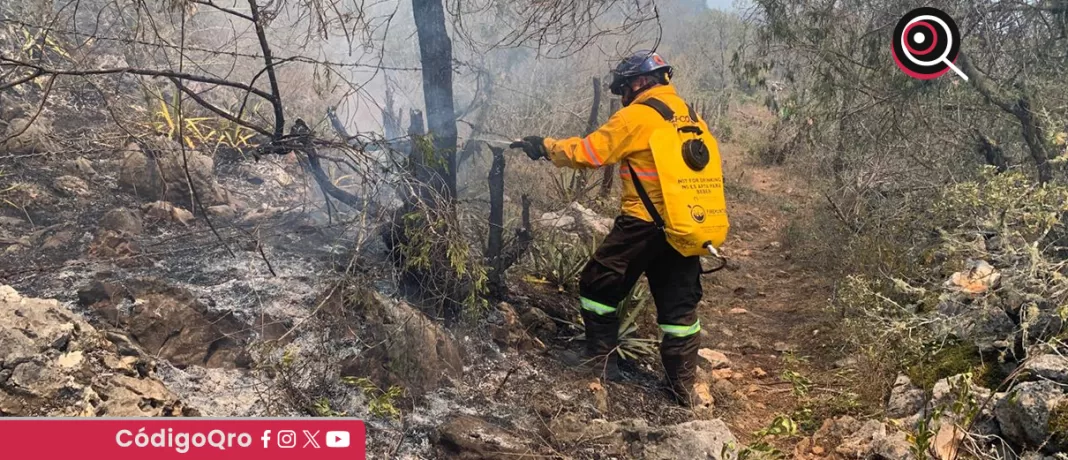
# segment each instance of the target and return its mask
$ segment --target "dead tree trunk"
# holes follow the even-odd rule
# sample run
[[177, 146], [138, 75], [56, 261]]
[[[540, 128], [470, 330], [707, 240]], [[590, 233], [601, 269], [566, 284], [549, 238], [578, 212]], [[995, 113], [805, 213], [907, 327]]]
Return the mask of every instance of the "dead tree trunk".
[[516, 230], [516, 240], [505, 251], [503, 238], [504, 232], [504, 183], [505, 165], [504, 148], [490, 146], [493, 157], [488, 179], [489, 183], [490, 201], [489, 233], [486, 252], [486, 257], [488, 268], [488, 283], [489, 293], [492, 298], [498, 299], [503, 298], [507, 291], [504, 274], [527, 250], [532, 240], [530, 220], [530, 203], [526, 194], [522, 198], [522, 228]]
[[503, 250], [503, 224], [504, 202], [504, 179], [505, 161], [503, 148], [490, 146], [493, 157], [488, 179], [490, 196], [489, 233], [486, 253], [489, 267], [488, 282], [490, 293], [496, 297], [503, 293], [504, 289], [503, 274], [500, 268], [500, 257]]
[[456, 198], [456, 163], [457, 131], [453, 95], [452, 68], [453, 61], [451, 40], [447, 33], [444, 10], [442, 0], [413, 0], [413, 13], [417, 31], [422, 66], [423, 88], [428, 128], [432, 136], [433, 152], [418, 160], [421, 165], [422, 180], [447, 201]]
[[[603, 176], [599, 196], [603, 199], [607, 198], [612, 189], [617, 169], [615, 164], [604, 167]], [[610, 100], [610, 116], [615, 114], [620, 108], [620, 100], [615, 98]]]
[[395, 111], [393, 93], [392, 87], [387, 84], [385, 100], [385, 104], [382, 110], [382, 118], [384, 135], [387, 140], [392, 141], [402, 136], [401, 123], [401, 112], [398, 110]]
[[969, 58], [961, 53], [958, 58], [961, 69], [970, 77], [969, 81], [989, 103], [993, 104], [1005, 112], [1014, 116], [1020, 124], [1022, 135], [1037, 169], [1039, 182], [1044, 184], [1052, 180], [1052, 167], [1048, 160], [1048, 153], [1050, 149], [1045, 138], [1042, 120], [1036, 117], [1032, 109], [1031, 96], [1025, 92], [1017, 94], [1011, 94], [989, 81], [985, 75], [973, 66]]

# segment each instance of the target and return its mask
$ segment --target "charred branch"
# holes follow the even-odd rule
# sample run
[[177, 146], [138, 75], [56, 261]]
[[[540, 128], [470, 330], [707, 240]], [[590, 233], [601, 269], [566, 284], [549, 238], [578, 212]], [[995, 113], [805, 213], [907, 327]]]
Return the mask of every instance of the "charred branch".
[[291, 141], [288, 145], [295, 145], [296, 149], [304, 153], [308, 161], [308, 169], [326, 196], [332, 197], [342, 202], [356, 210], [377, 213], [374, 203], [363, 199], [334, 185], [325, 171], [312, 139], [310, 130], [303, 120], [298, 118], [292, 125], [289, 137]]
[[984, 157], [986, 164], [997, 167], [997, 173], [1002, 173], [1006, 171], [1008, 167], [1002, 148], [996, 141], [976, 130], [974, 133], [977, 140], [979, 150]]
[[264, 26], [265, 20], [260, 16], [259, 7], [255, 0], [249, 0], [251, 17], [262, 52], [266, 71], [271, 89], [271, 97], [267, 98], [273, 104], [275, 119], [275, 137], [279, 137], [283, 134], [284, 128], [284, 116], [278, 83], [275, 71], [271, 49], [267, 40]]
[[504, 200], [505, 166], [504, 147], [489, 146], [493, 159], [488, 178], [490, 195], [489, 235], [485, 254], [488, 268], [488, 285], [490, 297], [501, 299], [507, 292], [507, 286], [504, 278], [506, 271], [526, 253], [533, 239], [530, 220], [530, 200], [526, 195], [522, 195], [522, 209], [521, 228], [517, 229], [515, 238], [506, 248], [504, 242]]
[[272, 98], [271, 94], [245, 84], [224, 79], [168, 70], [158, 70], [123, 67], [104, 69], [68, 70], [51, 68], [29, 62], [11, 58], [0, 55], [0, 62], [24, 67], [35, 70], [40, 75], [77, 76], [87, 76], [121, 74], [127, 74], [154, 77], [171, 77], [179, 79], [230, 87], [246, 91], [268, 100]]
[[350, 136], [340, 119], [337, 117], [334, 107], [327, 108], [327, 117], [330, 122], [332, 127], [338, 135], [342, 141], [349, 145], [353, 144], [354, 136]]

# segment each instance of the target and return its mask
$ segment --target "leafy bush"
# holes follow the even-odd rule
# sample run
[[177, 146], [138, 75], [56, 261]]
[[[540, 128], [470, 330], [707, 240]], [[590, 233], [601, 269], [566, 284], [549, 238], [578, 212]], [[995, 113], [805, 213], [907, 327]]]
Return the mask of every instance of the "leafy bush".
[[[844, 255], [848, 267], [861, 267], [867, 260], [878, 260], [877, 270], [848, 276], [838, 287], [835, 301], [845, 315], [845, 336], [864, 356], [874, 375], [882, 375], [882, 393], [899, 371], [907, 374], [918, 384], [929, 389], [938, 379], [971, 371], [977, 384], [994, 387], [1005, 376], [998, 362], [1020, 362], [1031, 347], [1063, 333], [1068, 306], [1068, 280], [1065, 276], [1064, 238], [1068, 234], [1062, 221], [1068, 210], [1068, 186], [1053, 183], [1040, 185], [1020, 172], [997, 173], [992, 168], [983, 170], [976, 179], [949, 186], [922, 209], [855, 236]], [[995, 275], [989, 285], [970, 292], [946, 280], [968, 277], [968, 268], [978, 266], [978, 261], [989, 263]], [[886, 228], [903, 229], [895, 238], [884, 234]], [[999, 323], [987, 323], [989, 314], [1004, 319]]]

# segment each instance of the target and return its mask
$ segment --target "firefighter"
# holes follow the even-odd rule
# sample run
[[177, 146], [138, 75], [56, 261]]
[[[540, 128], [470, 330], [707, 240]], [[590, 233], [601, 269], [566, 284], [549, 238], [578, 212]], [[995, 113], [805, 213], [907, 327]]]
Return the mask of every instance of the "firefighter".
[[613, 227], [582, 271], [579, 287], [581, 314], [585, 327], [586, 347], [580, 361], [609, 380], [620, 379], [616, 349], [619, 325], [617, 308], [643, 273], [646, 277], [657, 309], [657, 321], [663, 334], [660, 350], [669, 389], [679, 404], [691, 406], [701, 327], [696, 310], [703, 291], [700, 283], [701, 265], [698, 256], [685, 257], [668, 243], [663, 228], [664, 201], [650, 144], [652, 132], [677, 114], [689, 114], [692, 122], [707, 131], [707, 127], [678, 95], [671, 81], [673, 69], [654, 51], [639, 51], [621, 62], [612, 72], [610, 92], [621, 97], [623, 108], [611, 116], [605, 124], [588, 136], [563, 139], [529, 136], [512, 144], [512, 148], [521, 148], [532, 160], [547, 159], [558, 167], [593, 168], [619, 163], [623, 190], [620, 215], [616, 218]]

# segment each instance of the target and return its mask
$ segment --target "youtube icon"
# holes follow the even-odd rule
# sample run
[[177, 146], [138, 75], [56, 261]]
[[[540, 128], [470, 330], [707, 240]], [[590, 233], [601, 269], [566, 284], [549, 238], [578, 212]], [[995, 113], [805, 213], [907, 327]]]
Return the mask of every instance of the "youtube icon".
[[326, 433], [326, 446], [332, 448], [347, 448], [350, 444], [350, 436], [348, 431], [331, 431]]

